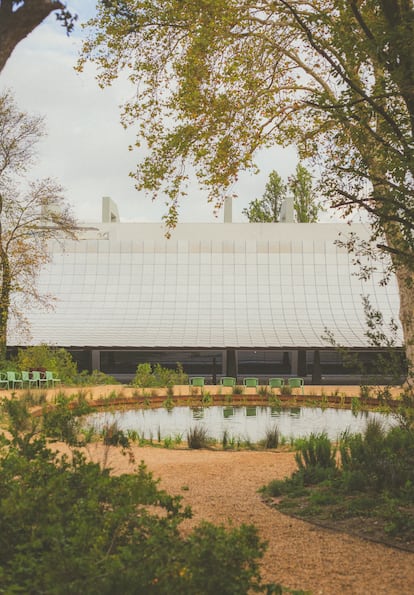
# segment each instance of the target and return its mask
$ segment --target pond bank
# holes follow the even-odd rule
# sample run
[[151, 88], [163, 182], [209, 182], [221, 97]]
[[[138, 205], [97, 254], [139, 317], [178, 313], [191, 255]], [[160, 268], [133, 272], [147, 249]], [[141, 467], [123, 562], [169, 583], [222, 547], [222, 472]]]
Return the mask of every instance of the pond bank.
[[[319, 386], [313, 385], [305, 386], [303, 396], [300, 388], [293, 388], [291, 395], [280, 394], [280, 389], [267, 390], [267, 394], [259, 394], [256, 388], [242, 387], [241, 394], [230, 387], [211, 385], [201, 388], [184, 385], [175, 386], [171, 389], [163, 388], [140, 388], [127, 385], [104, 385], [100, 386], [57, 386], [53, 388], [31, 390], [35, 403], [39, 398], [52, 404], [59, 393], [68, 396], [83, 396], [92, 407], [116, 407], [133, 406], [158, 407], [165, 406], [166, 402], [173, 406], [228, 405], [267, 405], [272, 404], [272, 399], [280, 402], [282, 406], [312, 406], [342, 408], [349, 409], [356, 406], [361, 409], [374, 409], [383, 407], [383, 403], [374, 396], [377, 392], [386, 388], [378, 386], [368, 387], [368, 397], [366, 391], [361, 395], [361, 386]], [[29, 393], [28, 389], [0, 390], [0, 396], [10, 398], [13, 394], [17, 397]], [[393, 401], [397, 407], [402, 387], [390, 387], [390, 393]]]

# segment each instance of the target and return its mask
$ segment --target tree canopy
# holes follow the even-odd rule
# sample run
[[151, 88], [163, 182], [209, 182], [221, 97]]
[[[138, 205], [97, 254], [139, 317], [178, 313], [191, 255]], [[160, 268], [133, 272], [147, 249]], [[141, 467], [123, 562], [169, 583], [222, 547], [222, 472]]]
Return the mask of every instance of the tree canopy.
[[[18, 319], [20, 329], [24, 328], [26, 320], [25, 311], [35, 303], [45, 306], [50, 305], [51, 296], [41, 295], [36, 286], [37, 275], [40, 269], [50, 258], [47, 243], [50, 239], [66, 237], [76, 237], [76, 223], [64, 198], [60, 184], [54, 179], [31, 180], [26, 177], [36, 155], [37, 144], [44, 134], [43, 119], [19, 110], [11, 93], [7, 91], [0, 95], [0, 357], [4, 357], [7, 343], [7, 330], [11, 312]], [[19, 296], [18, 300], [12, 300], [12, 295]]]
[[300, 223], [312, 223], [317, 221], [318, 217], [318, 213], [321, 207], [317, 200], [312, 187], [312, 175], [303, 165], [299, 163], [296, 168], [295, 174], [289, 178], [288, 183], [284, 183], [281, 177], [276, 171], [272, 171], [269, 175], [269, 179], [266, 185], [264, 194], [261, 199], [255, 199], [249, 203], [249, 207], [243, 210], [243, 214], [248, 218], [249, 222], [279, 222], [281, 213], [282, 204], [287, 199], [289, 190], [293, 196], [293, 205], [295, 220]]
[[136, 96], [126, 104], [123, 113], [124, 124], [139, 121], [138, 143], [146, 143], [151, 154], [139, 164], [136, 173], [137, 187], [153, 194], [166, 193], [169, 203], [168, 225], [174, 225], [178, 216], [180, 192], [184, 192], [187, 179], [184, 167], [187, 162], [193, 163], [200, 183], [207, 188], [210, 201], [220, 204], [242, 168], [254, 168], [255, 151], [261, 147], [296, 143], [301, 158], [316, 159], [323, 172], [321, 189], [334, 206], [341, 208], [345, 215], [361, 209], [370, 217], [373, 242], [392, 259], [400, 288], [402, 324], [408, 350], [414, 343], [413, 280], [414, 260], [414, 142], [414, 7], [411, 0], [277, 0], [273, 2], [245, 0], [167, 0], [159, 3], [142, 0], [105, 0], [90, 23], [90, 35], [84, 46], [83, 60], [92, 60], [98, 65], [100, 85], [107, 85], [125, 69], [138, 90]]
[[[140, 0], [107, 1], [98, 7], [98, 16], [90, 22], [91, 35], [84, 48], [84, 58], [94, 60], [100, 68], [99, 82], [107, 85], [124, 69], [128, 69], [132, 81], [137, 84], [138, 93], [125, 107], [123, 120], [140, 122], [139, 142], [146, 142], [152, 154], [138, 166], [137, 185], [156, 194], [164, 188], [171, 200], [171, 222], [174, 222], [179, 192], [186, 180], [182, 163], [190, 161], [195, 165], [200, 182], [208, 188], [210, 200], [219, 202], [242, 168], [252, 167], [256, 148], [296, 142], [302, 156], [317, 157], [325, 164], [324, 188], [331, 199], [345, 210], [356, 207], [375, 213], [377, 222], [391, 216], [383, 198], [366, 191], [366, 181], [382, 183], [406, 215], [410, 213], [407, 197], [413, 198], [411, 182], [413, 167], [412, 135], [414, 123], [414, 74], [412, 70], [414, 9], [408, 1], [361, 1], [327, 0], [295, 1], [207, 0], [201, 4], [190, 0], [172, 0], [148, 3]], [[407, 223], [404, 230], [411, 245], [411, 225]]]

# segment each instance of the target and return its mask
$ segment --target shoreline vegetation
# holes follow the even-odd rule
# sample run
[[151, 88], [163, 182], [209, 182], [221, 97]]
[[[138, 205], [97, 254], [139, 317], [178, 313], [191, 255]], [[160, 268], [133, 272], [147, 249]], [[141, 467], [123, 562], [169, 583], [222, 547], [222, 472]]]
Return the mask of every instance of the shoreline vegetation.
[[[280, 389], [211, 386], [193, 387], [186, 385], [146, 388], [110, 384], [97, 386], [62, 386], [46, 389], [1, 391], [3, 406], [2, 428], [15, 424], [11, 440], [3, 432], [3, 441], [28, 465], [37, 460], [37, 455], [30, 445], [39, 443], [40, 452], [47, 445], [61, 453], [71, 453], [64, 465], [98, 464], [96, 480], [101, 482], [101, 473], [116, 477], [123, 474], [133, 477], [136, 473], [136, 462], [144, 459], [146, 464], [160, 453], [162, 464], [156, 470], [163, 485], [168, 472], [164, 460], [172, 456], [187, 475], [173, 492], [193, 507], [194, 486], [201, 484], [200, 491], [208, 489], [197, 458], [221, 457], [213, 463], [215, 474], [227, 473], [221, 466], [226, 457], [241, 457], [236, 467], [230, 467], [234, 482], [239, 487], [254, 479], [256, 493], [248, 523], [261, 527], [257, 535], [268, 540], [261, 518], [266, 515], [260, 506], [265, 506], [269, 519], [281, 514], [291, 519], [291, 524], [306, 521], [318, 531], [332, 530], [346, 538], [351, 536], [393, 547], [409, 555], [414, 552], [414, 526], [412, 461], [414, 454], [412, 431], [398, 427], [386, 432], [372, 425], [361, 435], [343, 436], [334, 444], [323, 433], [288, 443], [282, 440], [276, 427], [260, 444], [233, 444], [228, 436], [214, 445], [209, 443], [208, 437], [197, 433], [178, 440], [170, 439], [147, 441], [113, 426], [105, 427], [101, 433], [88, 432], [82, 425], [82, 416], [98, 409], [121, 410], [125, 408], [172, 408], [177, 406], [204, 407], [219, 405], [245, 406], [310, 407], [389, 412], [397, 418], [404, 405], [404, 391], [402, 387], [356, 386], [305, 386], [305, 395], [298, 389], [292, 389], [291, 394], [280, 394]], [[261, 567], [264, 578], [274, 581], [266, 593], [311, 593], [315, 591], [295, 591], [280, 584], [315, 589], [315, 579], [310, 580], [299, 572], [290, 580], [290, 573], [280, 573], [265, 553]], [[271, 467], [261, 482], [252, 471], [250, 458], [273, 456]], [[197, 514], [202, 523], [210, 520], [210, 500], [203, 498], [203, 506]], [[249, 554], [255, 559], [263, 555], [257, 540]], [[236, 510], [227, 517], [227, 522], [238, 524], [242, 521]], [[347, 591], [339, 579], [337, 587], [342, 592], [356, 593], [355, 584]], [[392, 471], [390, 479], [378, 484], [387, 469]], [[59, 470], [61, 454], [49, 462]], [[69, 474], [78, 472], [69, 466], [64, 471]], [[251, 579], [257, 576], [253, 562]], [[153, 481], [149, 476], [141, 475], [144, 481]], [[361, 580], [368, 585], [372, 578]], [[388, 458], [392, 464], [384, 466]]]
[[203, 388], [184, 385], [168, 387], [144, 388], [118, 384], [112, 385], [84, 386], [60, 386], [51, 388], [0, 390], [0, 397], [10, 398], [14, 395], [19, 398], [32, 398], [34, 404], [48, 403], [52, 405], [58, 396], [62, 395], [76, 402], [79, 398], [85, 400], [92, 407], [100, 407], [130, 405], [149, 407], [163, 407], [167, 400], [172, 406], [229, 405], [275, 405], [279, 403], [283, 407], [299, 406], [344, 408], [349, 409], [386, 411], [401, 404], [402, 387], [394, 386], [339, 386], [335, 385], [305, 386], [304, 395], [299, 388], [293, 388], [290, 394], [281, 394], [278, 389], [270, 389], [265, 386], [256, 389], [248, 387], [223, 387], [215, 385], [207, 385]]

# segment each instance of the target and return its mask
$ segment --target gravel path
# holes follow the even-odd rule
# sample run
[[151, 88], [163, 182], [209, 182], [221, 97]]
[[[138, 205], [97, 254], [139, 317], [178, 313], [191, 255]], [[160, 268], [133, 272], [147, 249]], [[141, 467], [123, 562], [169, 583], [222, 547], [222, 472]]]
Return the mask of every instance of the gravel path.
[[[414, 591], [414, 555], [409, 553], [325, 529], [288, 517], [266, 506], [257, 492], [258, 488], [276, 478], [282, 478], [291, 473], [295, 465], [292, 453], [259, 452], [251, 451], [236, 452], [180, 450], [171, 450], [147, 447], [134, 447], [135, 461], [144, 460], [149, 470], [161, 479], [161, 484], [169, 493], [182, 495], [185, 504], [192, 505], [193, 518], [188, 524], [197, 524], [202, 518], [214, 522], [252, 523], [257, 526], [263, 539], [268, 540], [268, 548], [263, 561], [263, 579], [278, 582], [290, 588], [308, 590], [313, 594], [334, 595], [412, 595]], [[130, 471], [135, 467], [114, 449], [109, 452], [108, 465], [116, 472]], [[103, 454], [100, 446], [92, 446], [90, 453], [93, 460], [102, 460]]]

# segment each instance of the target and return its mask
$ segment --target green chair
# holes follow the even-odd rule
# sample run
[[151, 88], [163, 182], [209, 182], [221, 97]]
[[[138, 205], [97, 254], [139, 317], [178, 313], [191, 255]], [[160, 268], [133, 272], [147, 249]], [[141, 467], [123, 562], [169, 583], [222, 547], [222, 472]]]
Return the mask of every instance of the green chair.
[[32, 371], [31, 374], [32, 382], [33, 380], [35, 384], [38, 389], [40, 386], [41, 377], [40, 376], [40, 372], [38, 371]]
[[61, 379], [54, 377], [54, 375], [52, 371], [46, 371], [45, 373], [45, 377], [46, 385], [49, 386], [49, 383], [52, 387], [57, 383], [61, 383]]
[[23, 386], [26, 384], [29, 389], [34, 384], [37, 388], [38, 384], [39, 383], [35, 380], [34, 380], [30, 373], [26, 371], [22, 371], [21, 373], [22, 385]]
[[284, 386], [284, 379], [280, 378], [269, 378], [269, 383], [268, 383], [270, 388], [280, 388]]
[[244, 378], [243, 383], [245, 387], [257, 388], [258, 386], [258, 380], [259, 379], [250, 377], [248, 378]]
[[302, 392], [303, 395], [304, 393], [304, 379], [302, 378], [289, 378], [288, 381], [288, 386], [292, 388], [301, 388]]
[[203, 387], [205, 383], [205, 381], [204, 377], [193, 377], [189, 379], [189, 383], [191, 386], [198, 387]]
[[6, 373], [2, 372], [0, 372], [0, 387], [2, 388], [9, 389], [9, 382]]
[[18, 376], [16, 372], [12, 371], [8, 371], [6, 372], [7, 376], [7, 379], [9, 384], [9, 388], [13, 388], [12, 389], [16, 388], [16, 383], [18, 388], [19, 384], [21, 389], [22, 387], [23, 389], [23, 380]]
[[225, 387], [234, 387], [236, 384], [236, 378], [232, 377], [222, 377], [220, 380], [220, 384]]

